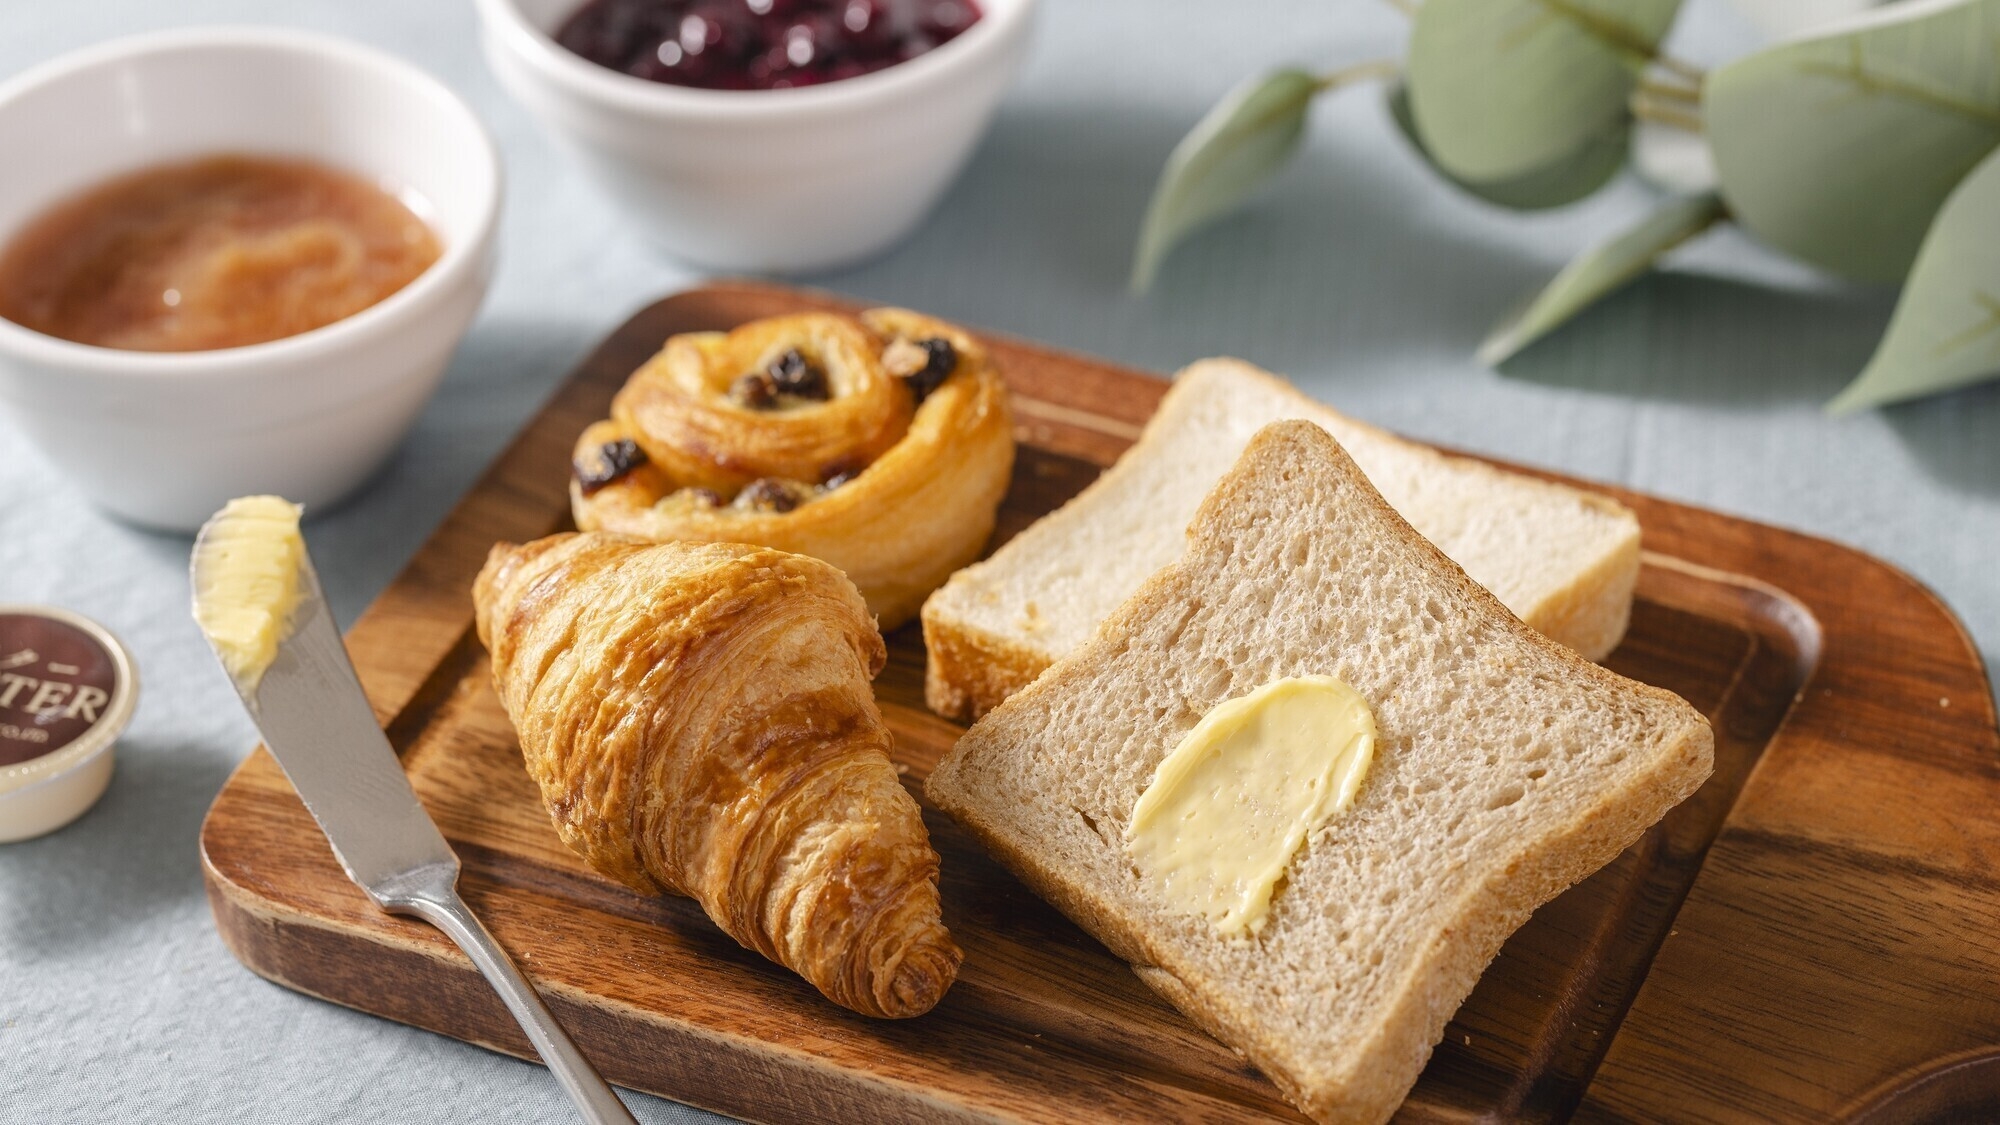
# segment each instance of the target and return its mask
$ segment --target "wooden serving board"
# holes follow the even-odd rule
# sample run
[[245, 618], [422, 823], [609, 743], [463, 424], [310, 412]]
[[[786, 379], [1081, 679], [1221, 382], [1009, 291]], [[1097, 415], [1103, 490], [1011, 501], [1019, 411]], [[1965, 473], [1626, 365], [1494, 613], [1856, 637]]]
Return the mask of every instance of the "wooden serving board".
[[[2000, 1090], [2000, 743], [1981, 660], [1948, 610], [1904, 573], [1835, 543], [1609, 488], [1640, 514], [1646, 554], [1631, 630], [1610, 666], [1686, 696], [1715, 722], [1715, 777], [1611, 866], [1546, 906], [1508, 943], [1452, 1024], [1398, 1120], [1764, 1121], [1952, 1119]], [[568, 450], [630, 372], [670, 334], [840, 303], [799, 291], [734, 284], [681, 294], [642, 311], [595, 351], [347, 635], [360, 675], [421, 797], [465, 861], [465, 896], [541, 987], [585, 1051], [614, 1082], [747, 1118], [768, 1121], [1300, 1121], [1268, 1081], [1145, 989], [1124, 965], [1018, 884], [945, 817], [926, 811], [942, 864], [945, 919], [967, 955], [957, 984], [934, 1013], [904, 1022], [869, 1021], [832, 1006], [799, 979], [735, 945], [685, 899], [640, 897], [587, 870], [558, 840], [523, 769], [471, 624], [470, 583], [493, 541], [529, 539], [566, 527]], [[223, 941], [255, 973], [309, 994], [525, 1057], [529, 1046], [468, 961], [436, 930], [381, 913], [349, 882], [273, 760], [260, 749], [220, 792], [200, 836], [208, 894]], [[1006, 537], [1075, 493], [1130, 442], [1167, 385], [1152, 377], [1031, 345], [993, 340], [1014, 395], [1022, 448], [998, 534]], [[959, 731], [921, 705], [922, 641], [913, 627], [896, 633], [877, 691], [913, 792]]]

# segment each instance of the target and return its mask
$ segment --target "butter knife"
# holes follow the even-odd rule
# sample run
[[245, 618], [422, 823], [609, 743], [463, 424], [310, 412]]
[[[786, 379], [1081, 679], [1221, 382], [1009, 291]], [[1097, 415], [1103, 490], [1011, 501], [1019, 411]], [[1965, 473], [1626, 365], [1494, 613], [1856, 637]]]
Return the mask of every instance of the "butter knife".
[[[457, 893], [460, 861], [418, 800], [399, 761], [374, 716], [328, 608], [311, 558], [301, 547], [298, 600], [288, 633], [261, 678], [247, 687], [230, 677], [269, 749], [325, 834], [346, 874], [383, 910], [422, 918], [448, 935], [466, 954], [500, 996], [561, 1086], [591, 1125], [635, 1125], [630, 1112], [566, 1034], [528, 980]], [[197, 540], [191, 570], [195, 589], [201, 589], [202, 542], [215, 525], [212, 520]]]

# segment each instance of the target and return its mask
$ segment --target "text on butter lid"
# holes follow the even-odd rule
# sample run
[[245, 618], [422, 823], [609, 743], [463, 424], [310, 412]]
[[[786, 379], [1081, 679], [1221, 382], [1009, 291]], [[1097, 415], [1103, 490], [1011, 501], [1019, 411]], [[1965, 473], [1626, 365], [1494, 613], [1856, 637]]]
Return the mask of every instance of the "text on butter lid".
[[93, 755], [113, 741], [129, 719], [138, 690], [129, 655], [110, 632], [80, 616], [50, 607], [0, 605], [0, 782], [26, 783], [33, 776], [57, 772]]

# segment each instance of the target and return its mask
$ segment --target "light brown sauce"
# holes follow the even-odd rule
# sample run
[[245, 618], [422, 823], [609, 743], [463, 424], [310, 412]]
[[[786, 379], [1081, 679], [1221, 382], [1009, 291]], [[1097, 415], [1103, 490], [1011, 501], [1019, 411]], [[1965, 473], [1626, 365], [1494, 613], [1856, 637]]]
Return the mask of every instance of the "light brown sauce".
[[0, 316], [38, 332], [89, 345], [145, 351], [194, 351], [250, 345], [306, 332], [362, 311], [406, 286], [436, 260], [441, 249], [436, 234], [400, 200], [359, 177], [311, 162], [228, 155], [155, 167], [107, 181], [35, 217], [0, 253]]

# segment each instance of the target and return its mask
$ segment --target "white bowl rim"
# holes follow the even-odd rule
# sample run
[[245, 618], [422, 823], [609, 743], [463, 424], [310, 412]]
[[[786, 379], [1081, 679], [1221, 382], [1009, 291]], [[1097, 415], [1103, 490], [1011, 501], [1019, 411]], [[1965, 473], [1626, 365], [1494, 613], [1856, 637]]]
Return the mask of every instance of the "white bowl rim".
[[196, 48], [222, 47], [238, 49], [322, 52], [408, 82], [424, 96], [437, 101], [465, 128], [483, 159], [487, 187], [468, 237], [446, 241], [441, 256], [408, 284], [371, 306], [318, 328], [270, 341], [229, 348], [174, 352], [141, 351], [83, 344], [40, 333], [0, 316], [0, 349], [39, 365], [96, 374], [148, 378], [194, 378], [236, 375], [275, 364], [308, 360], [341, 349], [357, 336], [376, 333], [431, 302], [439, 292], [455, 287], [486, 252], [497, 226], [503, 190], [503, 168], [489, 131], [463, 99], [427, 71], [384, 50], [332, 35], [280, 27], [249, 25], [215, 25], [138, 33], [84, 47], [31, 67], [0, 85], [0, 114], [27, 92], [69, 75], [129, 58]]
[[943, 71], [999, 48], [1012, 33], [1029, 18], [1037, 0], [979, 0], [981, 17], [960, 35], [912, 59], [854, 77], [805, 87], [770, 90], [715, 90], [655, 82], [613, 70], [573, 54], [525, 17], [515, 0], [475, 0], [485, 22], [507, 41], [514, 53], [556, 81], [584, 90], [587, 95], [632, 111], [666, 117], [692, 118], [782, 116], [857, 108], [911, 92], [909, 88]]

